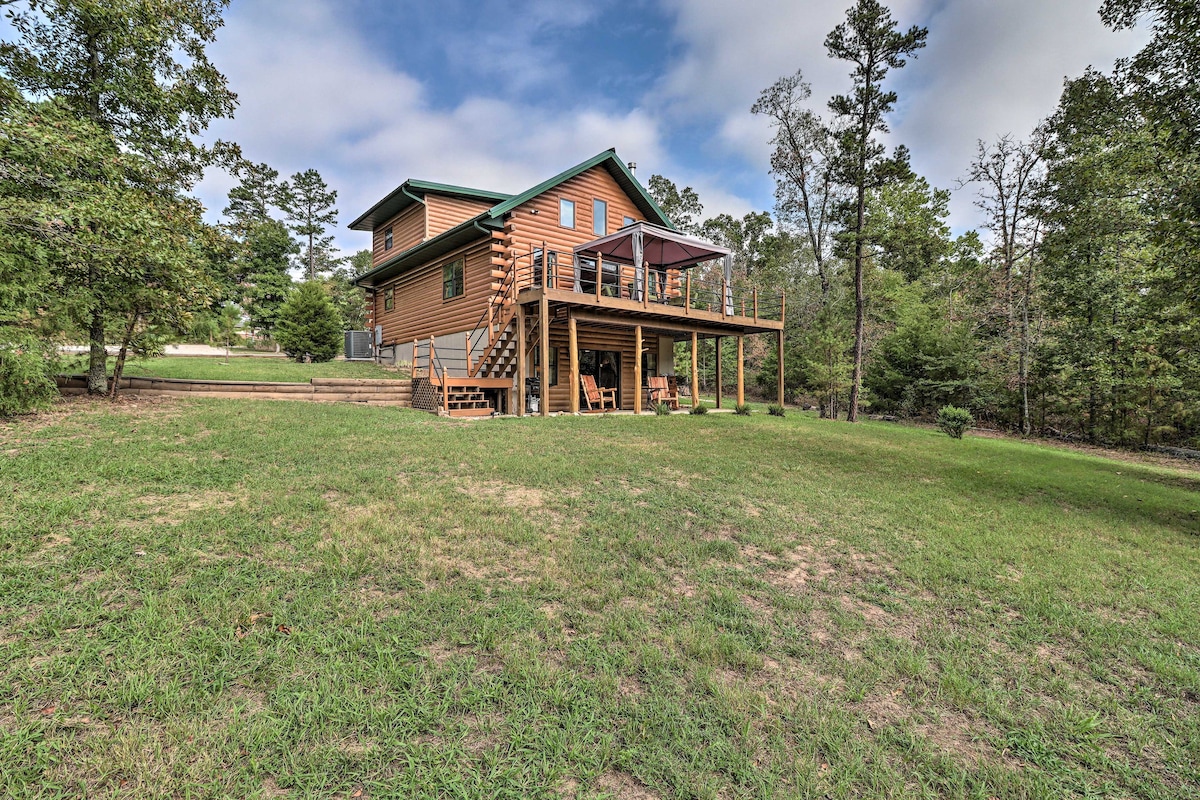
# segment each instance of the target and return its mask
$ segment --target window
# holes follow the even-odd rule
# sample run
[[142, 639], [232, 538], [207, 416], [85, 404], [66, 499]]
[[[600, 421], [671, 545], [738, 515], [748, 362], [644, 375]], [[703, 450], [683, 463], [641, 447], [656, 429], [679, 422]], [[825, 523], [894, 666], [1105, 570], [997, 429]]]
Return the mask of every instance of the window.
[[384, 233], [384, 251], [392, 249], [393, 245], [393, 227], [388, 227]]
[[560, 227], [575, 229], [575, 205], [574, 201], [564, 199], [560, 199]]
[[643, 383], [648, 385], [647, 377], [657, 376], [658, 372], [658, 354], [656, 351], [646, 350], [642, 355], [642, 375]]
[[390, 311], [394, 309], [395, 303], [394, 292], [395, 292], [394, 288], [389, 288], [385, 290], [384, 305], [384, 310]]
[[458, 259], [443, 266], [443, 299], [447, 300], [464, 294], [464, 259]]
[[623, 219], [622, 227], [627, 227], [635, 223], [636, 220], [632, 217], [626, 216]]
[[[549, 350], [549, 362], [547, 368], [548, 386], [554, 386], [558, 385], [558, 347], [551, 347]], [[536, 368], [540, 366], [540, 345], [534, 347], [533, 354], [533, 364]]]
[[599, 199], [593, 199], [593, 233], [598, 236], [603, 236], [607, 234], [607, 203]]

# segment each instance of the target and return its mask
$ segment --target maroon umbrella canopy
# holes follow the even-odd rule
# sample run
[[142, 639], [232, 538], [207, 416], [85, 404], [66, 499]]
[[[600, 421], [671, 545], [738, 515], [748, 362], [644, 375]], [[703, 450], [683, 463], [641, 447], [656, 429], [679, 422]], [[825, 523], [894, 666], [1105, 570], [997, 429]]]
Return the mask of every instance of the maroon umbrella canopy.
[[635, 237], [640, 234], [642, 239], [643, 261], [647, 266], [662, 268], [686, 268], [702, 262], [727, 257], [731, 250], [644, 222], [639, 222], [621, 229], [617, 232], [574, 248], [575, 254], [586, 255], [598, 253], [614, 259], [629, 262], [634, 262]]

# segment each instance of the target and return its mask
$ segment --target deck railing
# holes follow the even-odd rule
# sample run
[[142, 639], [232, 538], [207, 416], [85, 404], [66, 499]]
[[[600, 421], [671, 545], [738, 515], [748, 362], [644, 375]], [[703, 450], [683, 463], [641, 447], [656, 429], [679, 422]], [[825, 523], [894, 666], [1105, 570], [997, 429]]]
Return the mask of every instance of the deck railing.
[[759, 320], [782, 321], [785, 310], [785, 296], [780, 292], [762, 291], [737, 277], [731, 284], [722, 277], [694, 278], [698, 268], [667, 270], [648, 265], [638, 269], [631, 263], [550, 249], [533, 248], [531, 252], [514, 256], [512, 271], [513, 288], [517, 291], [527, 288], [547, 288], [593, 295], [600, 303], [604, 297], [640, 302], [648, 309], [654, 306], [669, 306], [678, 308], [704, 310], [728, 316], [740, 316]]

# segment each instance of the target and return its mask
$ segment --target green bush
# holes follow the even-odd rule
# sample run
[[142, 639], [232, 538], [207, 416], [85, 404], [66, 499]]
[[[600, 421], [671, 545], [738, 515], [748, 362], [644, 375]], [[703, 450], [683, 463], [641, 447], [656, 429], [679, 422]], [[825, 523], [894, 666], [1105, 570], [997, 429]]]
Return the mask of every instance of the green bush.
[[56, 364], [53, 350], [31, 338], [23, 337], [15, 341], [0, 344], [0, 417], [13, 416], [49, 406], [58, 394], [57, 387], [53, 377]]
[[689, 408], [689, 414], [696, 415], [702, 415], [708, 413], [708, 407], [701, 402], [699, 402]]
[[750, 405], [745, 403], [735, 405], [735, 414], [741, 416], [748, 416], [751, 414], [751, 410]]
[[768, 407], [768, 412], [771, 416], [784, 417], [785, 415], [785, 410], [783, 406], [778, 404], [770, 404]]
[[325, 362], [333, 359], [340, 350], [342, 338], [342, 322], [339, 314], [326, 294], [322, 284], [316, 281], [310, 281], [302, 284], [290, 294], [280, 310], [275, 332], [275, 339], [283, 351], [297, 361]]
[[936, 421], [937, 427], [953, 439], [961, 439], [965, 431], [974, 425], [975, 421], [973, 416], [968, 410], [950, 405], [945, 405], [938, 412]]
[[665, 402], [656, 403], [653, 408], [655, 414], [659, 416], [665, 416], [671, 414], [671, 408], [669, 404]]

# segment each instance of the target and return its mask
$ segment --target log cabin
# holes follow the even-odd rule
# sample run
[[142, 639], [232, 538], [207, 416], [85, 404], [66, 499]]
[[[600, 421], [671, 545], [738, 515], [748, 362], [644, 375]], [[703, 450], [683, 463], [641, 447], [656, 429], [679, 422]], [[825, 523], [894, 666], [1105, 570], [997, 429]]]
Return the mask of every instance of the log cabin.
[[744, 336], [774, 333], [778, 354], [778, 396], [783, 403], [783, 337], [785, 297], [761, 292], [734, 278], [730, 250], [680, 233], [614, 150], [607, 150], [517, 195], [409, 179], [361, 215], [349, 228], [373, 233], [373, 267], [355, 280], [366, 292], [368, 326], [374, 330], [377, 361], [412, 365], [414, 407], [451, 416], [573, 412], [590, 407], [581, 378], [591, 375], [599, 387], [613, 389], [617, 408], [639, 413], [648, 408], [648, 377], [676, 376], [675, 342], [690, 342], [690, 386], [695, 387], [700, 341], [737, 338], [737, 403], [744, 402]]

